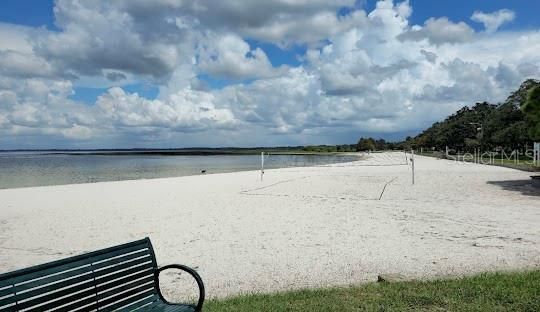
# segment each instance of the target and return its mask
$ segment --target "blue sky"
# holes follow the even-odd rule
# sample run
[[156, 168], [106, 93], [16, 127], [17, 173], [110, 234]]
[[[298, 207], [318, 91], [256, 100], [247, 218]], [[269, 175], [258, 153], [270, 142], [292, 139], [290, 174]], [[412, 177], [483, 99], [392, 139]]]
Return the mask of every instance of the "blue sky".
[[[75, 2], [71, 0], [47, 1], [5, 0], [0, 3], [0, 71], [4, 78], [0, 82], [0, 147], [113, 147], [138, 145], [136, 137], [163, 147], [198, 145], [258, 145], [261, 140], [273, 145], [335, 143], [350, 143], [363, 134], [393, 139], [415, 133], [464, 105], [480, 101], [500, 102], [526, 78], [538, 78], [540, 56], [533, 52], [540, 36], [539, 1], [514, 0], [440, 1], [424, 0], [394, 1], [357, 0], [315, 1], [298, 4], [278, 1], [258, 2], [238, 0], [234, 3], [193, 0], [206, 9], [203, 15], [180, 1], [176, 4], [122, 1]], [[474, 88], [464, 81], [474, 81]]]
[[[511, 30], [529, 28], [536, 29], [540, 23], [537, 13], [540, 9], [540, 1], [520, 0], [460, 0], [444, 1], [422, 0], [411, 0], [410, 3], [413, 8], [413, 12], [410, 21], [415, 24], [422, 24], [428, 19], [432, 17], [447, 17], [451, 20], [456, 21], [468, 21], [473, 12], [479, 10], [486, 12], [491, 12], [503, 9], [508, 8], [515, 12], [518, 18], [511, 23], [506, 24], [501, 27], [501, 30]], [[376, 1], [370, 0], [364, 4], [368, 9], [372, 9], [375, 5]], [[477, 23], [469, 23], [475, 30], [481, 30], [482, 25]]]
[[56, 29], [54, 22], [53, 1], [45, 0], [41, 1], [19, 0], [5, 0], [0, 3], [1, 10], [0, 11], [0, 21], [7, 23], [10, 23], [38, 27], [45, 26], [50, 29]]

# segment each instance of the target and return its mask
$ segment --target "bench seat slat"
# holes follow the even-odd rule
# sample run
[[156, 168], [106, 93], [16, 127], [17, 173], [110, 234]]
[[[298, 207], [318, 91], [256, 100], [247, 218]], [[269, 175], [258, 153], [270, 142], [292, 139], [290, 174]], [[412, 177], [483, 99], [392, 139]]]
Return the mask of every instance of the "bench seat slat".
[[150, 297], [137, 301], [127, 306], [121, 308], [116, 312], [124, 312], [141, 311], [145, 311], [141, 309], [145, 306], [150, 306], [151, 303], [156, 302], [159, 300], [158, 294]]
[[195, 310], [193, 306], [189, 305], [173, 305], [165, 303], [162, 301], [156, 301], [149, 305], [144, 309], [138, 310], [135, 311], [140, 312], [145, 311], [160, 312], [195, 312]]

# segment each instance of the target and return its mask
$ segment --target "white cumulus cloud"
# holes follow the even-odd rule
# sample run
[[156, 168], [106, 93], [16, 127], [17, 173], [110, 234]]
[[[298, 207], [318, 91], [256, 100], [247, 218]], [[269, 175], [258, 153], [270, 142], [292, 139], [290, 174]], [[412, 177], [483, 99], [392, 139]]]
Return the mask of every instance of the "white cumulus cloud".
[[423, 27], [417, 26], [399, 35], [401, 39], [408, 40], [413, 40], [417, 41], [425, 39], [434, 44], [438, 45], [446, 43], [458, 43], [470, 41], [473, 37], [474, 32], [470, 26], [463, 22], [454, 23], [445, 17], [440, 18], [431, 18], [426, 21]]
[[515, 18], [515, 13], [508, 9], [503, 9], [490, 13], [485, 13], [481, 11], [475, 11], [471, 17], [471, 20], [483, 24], [487, 33], [492, 33], [496, 31], [505, 23], [513, 21]]
[[273, 67], [265, 52], [259, 48], [251, 49], [248, 43], [238, 36], [231, 34], [227, 34], [223, 36], [213, 36], [207, 40], [199, 55], [199, 68], [203, 71], [221, 78], [243, 79], [267, 77], [275, 76], [281, 73], [286, 68], [273, 68]]

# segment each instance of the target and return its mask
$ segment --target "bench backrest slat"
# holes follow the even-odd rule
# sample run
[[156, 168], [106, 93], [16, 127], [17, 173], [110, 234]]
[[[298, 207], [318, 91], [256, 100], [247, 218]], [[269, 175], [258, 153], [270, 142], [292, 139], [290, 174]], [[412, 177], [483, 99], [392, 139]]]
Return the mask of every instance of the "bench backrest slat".
[[141, 240], [29, 268], [0, 275], [0, 312], [6, 312], [24, 310], [29, 312], [49, 310], [54, 311], [70, 311], [81, 307], [81, 311], [92, 310], [106, 311], [109, 307], [120, 308], [127, 306], [138, 307], [157, 299], [157, 288], [155, 276], [157, 265], [150, 240], [146, 238]]
[[137, 241], [88, 253], [40, 265], [3, 274], [0, 275], [0, 288], [11, 284], [38, 278], [48, 275], [65, 271], [88, 264], [90, 257], [95, 262], [109, 258], [114, 257], [115, 255], [127, 253], [127, 251], [133, 251], [148, 248], [149, 240], [144, 239]]
[[[79, 312], [88, 311], [88, 312], [92, 311], [92, 312], [97, 310], [97, 303], [94, 297], [91, 297], [75, 302], [56, 309], [50, 310], [52, 312], [52, 311], [57, 312], [71, 312], [77, 309], [76, 311]], [[38, 307], [37, 309], [31, 310], [29, 311], [32, 312], [41, 312]], [[83, 307], [82, 309], [80, 308]]]
[[[22, 300], [37, 296], [46, 293], [62, 288], [67, 288], [72, 285], [79, 284], [86, 281], [86, 283], [95, 284], [94, 280], [97, 275], [87, 274], [79, 276], [73, 278], [67, 279], [42, 287], [18, 294], [18, 299]], [[17, 287], [18, 291], [22, 291], [26, 288], [29, 289], [33, 288], [30, 282]], [[121, 259], [127, 261], [131, 259], [130, 255], [115, 259]], [[109, 264], [113, 263], [112, 259], [111, 261], [107, 262]], [[94, 268], [99, 267], [96, 265], [91, 266]], [[119, 261], [114, 261], [115, 263], [119, 263]], [[150, 257], [147, 254], [146, 257]]]
[[[157, 301], [158, 295], [151, 291], [146, 291], [141, 293], [136, 294], [133, 296], [123, 300], [118, 300], [123, 298], [120, 296], [112, 298], [105, 302], [108, 306], [99, 309], [99, 311], [109, 312], [110, 311], [115, 311], [126, 306], [143, 299], [152, 298]], [[133, 292], [130, 292], [129, 295], [133, 295]], [[132, 308], [136, 308], [135, 306]]]
[[7, 287], [0, 290], [0, 298], [4, 297], [5, 296], [13, 294], [13, 285], [12, 287], [11, 285]]

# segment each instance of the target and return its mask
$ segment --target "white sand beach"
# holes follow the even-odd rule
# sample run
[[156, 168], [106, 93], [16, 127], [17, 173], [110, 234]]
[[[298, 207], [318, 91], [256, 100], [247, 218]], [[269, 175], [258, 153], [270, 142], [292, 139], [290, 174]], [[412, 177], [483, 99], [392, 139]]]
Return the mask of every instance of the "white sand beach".
[[[159, 264], [183, 263], [197, 268], [204, 280], [210, 297], [221, 297], [242, 293], [349, 284], [376, 280], [379, 273], [399, 273], [411, 278], [431, 278], [440, 276], [469, 274], [486, 271], [540, 268], [540, 190], [530, 185], [530, 173], [500, 167], [458, 163], [426, 157], [416, 157], [416, 184], [411, 186], [411, 168], [405, 164], [404, 153], [371, 154], [367, 160], [329, 166], [267, 170], [262, 183], [258, 171], [171, 178], [0, 190], [0, 273], [111, 246], [149, 236], [153, 242]], [[170, 295], [179, 296], [182, 289], [178, 288]]]

